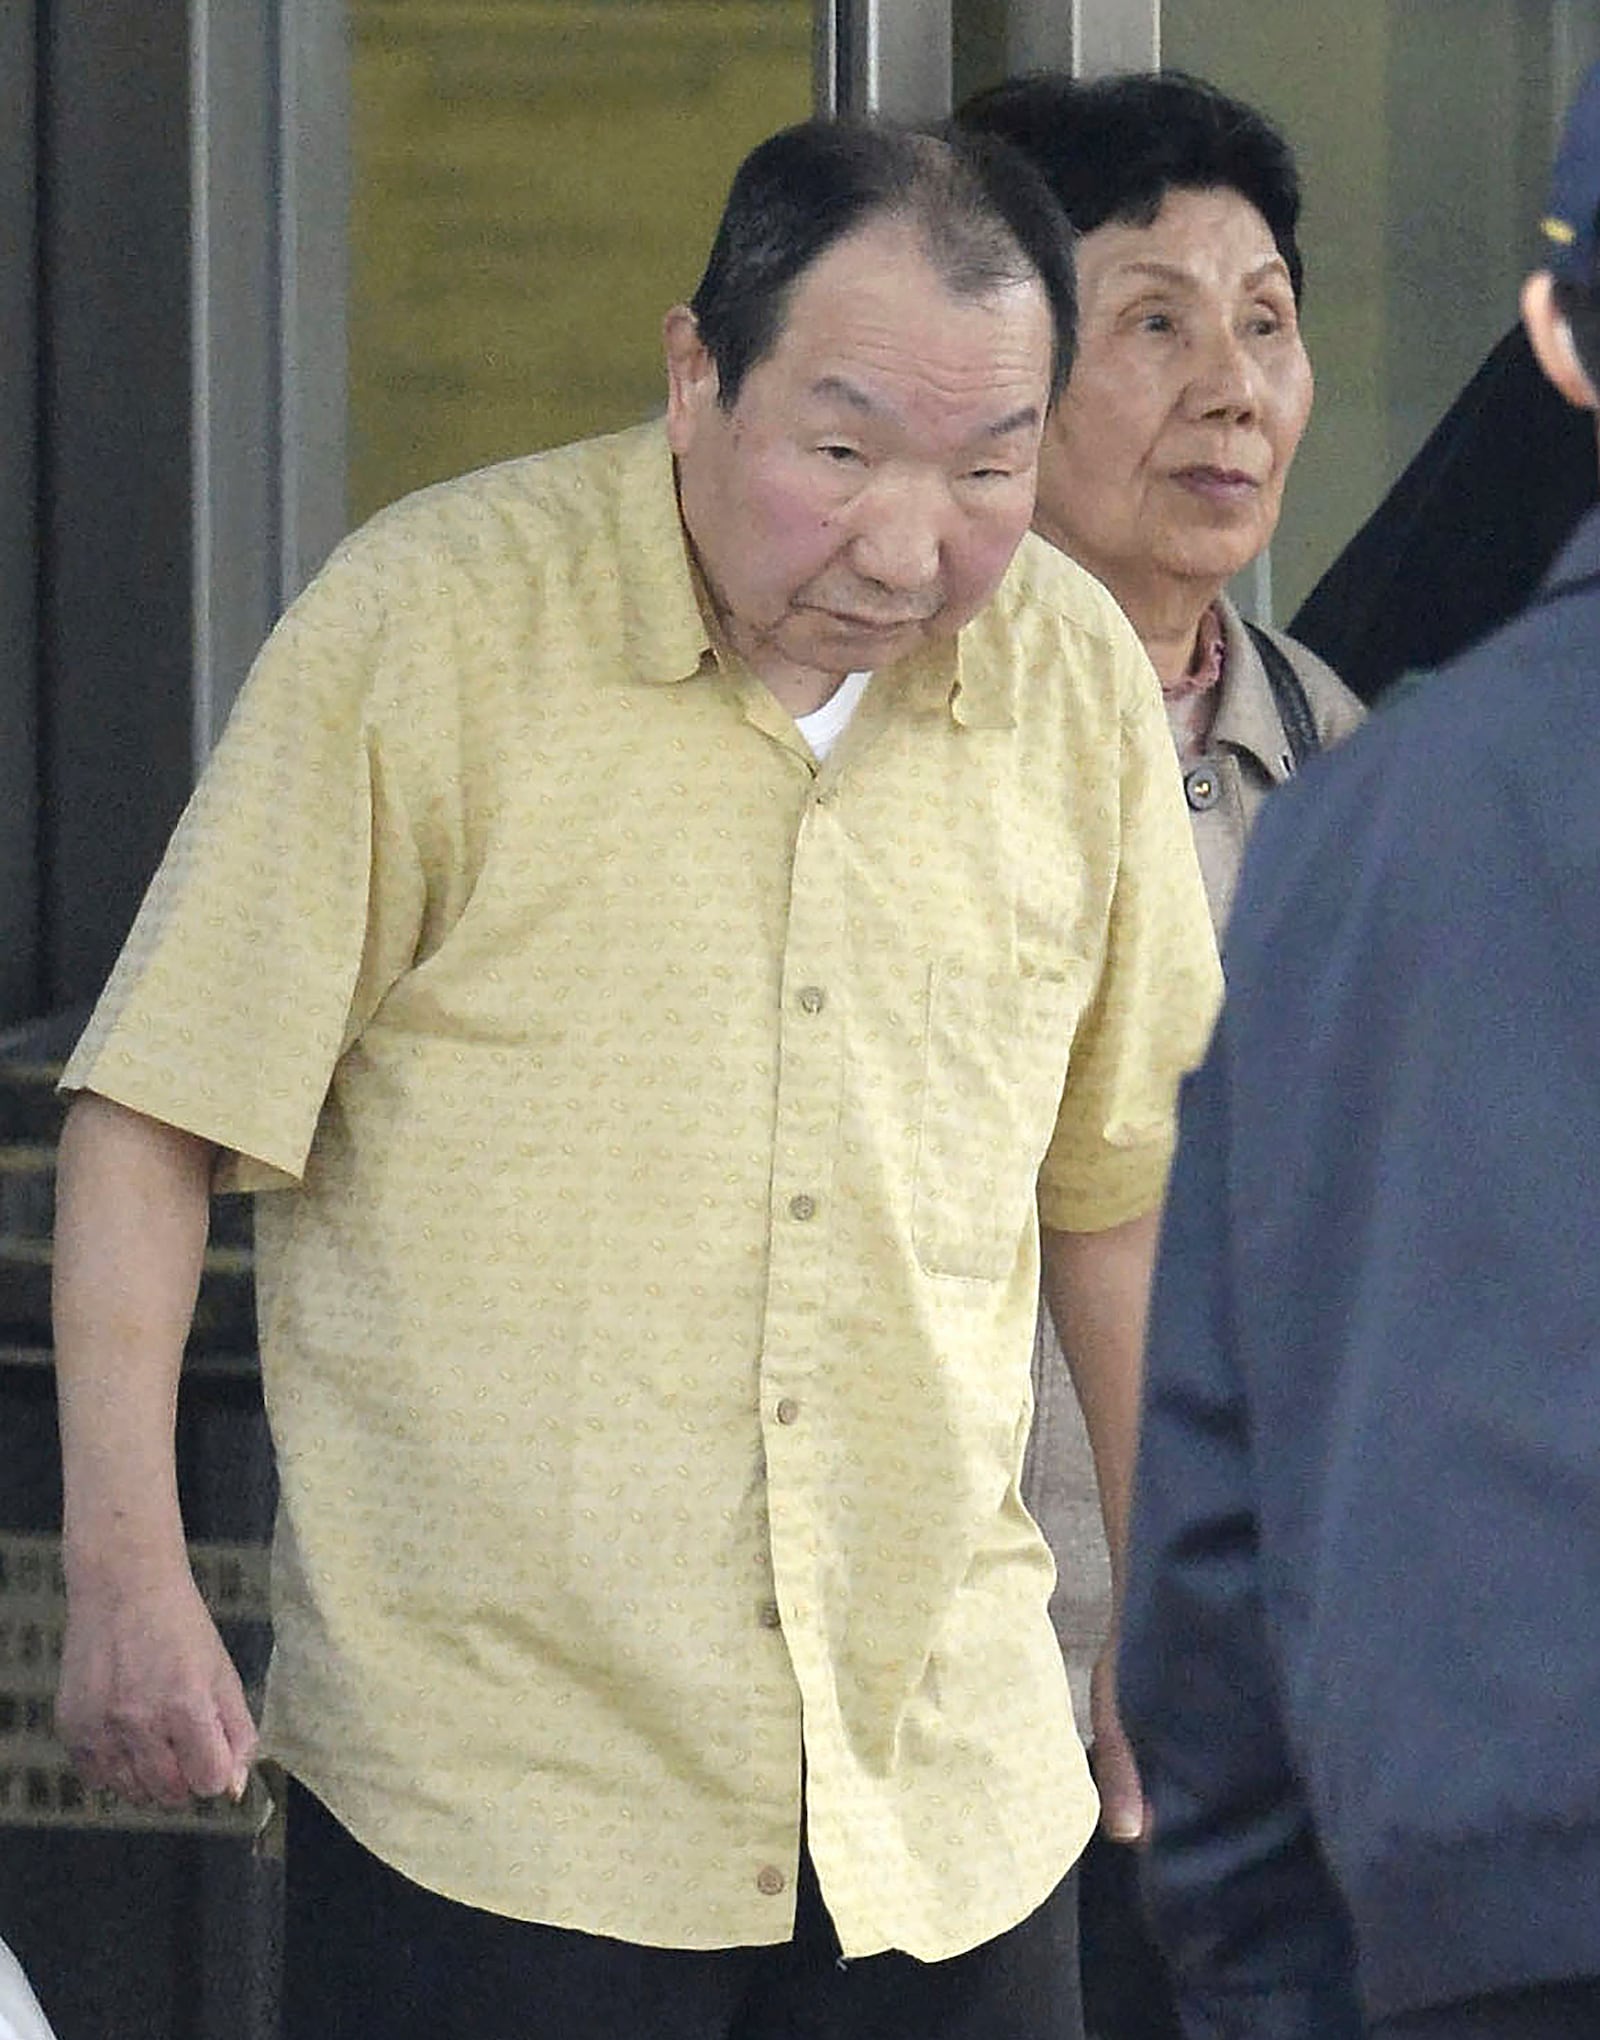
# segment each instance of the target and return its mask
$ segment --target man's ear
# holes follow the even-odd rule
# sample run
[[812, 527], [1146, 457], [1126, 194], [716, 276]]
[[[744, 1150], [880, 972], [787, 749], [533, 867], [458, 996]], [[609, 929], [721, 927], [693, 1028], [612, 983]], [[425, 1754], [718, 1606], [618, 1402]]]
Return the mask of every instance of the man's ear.
[[718, 378], [715, 363], [702, 340], [694, 313], [686, 304], [675, 305], [667, 314], [662, 328], [667, 378], [667, 432], [670, 450], [679, 457], [687, 451], [698, 419], [717, 402]]
[[1579, 358], [1567, 321], [1560, 311], [1554, 298], [1554, 280], [1550, 272], [1544, 269], [1527, 277], [1521, 293], [1522, 320], [1536, 357], [1545, 376], [1572, 406], [1591, 411], [1600, 410], [1600, 397]]

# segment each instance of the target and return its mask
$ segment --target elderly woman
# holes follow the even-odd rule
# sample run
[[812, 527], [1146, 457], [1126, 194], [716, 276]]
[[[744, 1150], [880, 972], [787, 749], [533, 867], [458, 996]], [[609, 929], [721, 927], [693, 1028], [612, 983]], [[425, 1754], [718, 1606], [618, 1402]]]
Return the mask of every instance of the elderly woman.
[[1035, 528], [1106, 583], [1138, 631], [1159, 677], [1184, 772], [1206, 887], [1219, 930], [1230, 906], [1249, 821], [1270, 788], [1287, 777], [1305, 751], [1347, 733], [1361, 718], [1360, 704], [1316, 657], [1277, 633], [1253, 634], [1223, 591], [1269, 544], [1312, 399], [1312, 373], [1299, 329], [1298, 177], [1288, 144], [1262, 116], [1198, 80], [1171, 72], [1079, 82], [1048, 73], [1009, 82], [966, 103], [958, 122], [1001, 136], [1026, 153], [1045, 176], [1078, 232], [1079, 339], [1076, 361], [1041, 454]]
[[[1261, 115], [1198, 80], [1171, 72], [1078, 82], [1048, 73], [1012, 81], [966, 103], [957, 122], [1007, 139], [1042, 171], [1078, 232], [1079, 351], [1041, 452], [1035, 528], [1107, 584], [1138, 631], [1159, 679], [1178, 753], [1212, 915], [1220, 933], [1232, 901], [1249, 826], [1264, 797], [1312, 750], [1351, 731], [1363, 715], [1359, 702], [1314, 655], [1288, 638], [1244, 622], [1225, 588], [1270, 542], [1312, 399], [1312, 373], [1299, 328], [1298, 177], [1289, 145]], [[1035, 1364], [1036, 1417], [1023, 1492], [1057, 1554], [1061, 1577], [1053, 1612], [1078, 1690], [1109, 1615], [1103, 1561], [1093, 1547], [1092, 1483], [1073, 1399], [1052, 1337], [1042, 1328]], [[1085, 1862], [1085, 1976], [1091, 2032], [1125, 2035], [1173, 2032], [1153, 1954], [1127, 1949], [1134, 1908], [1091, 1911], [1089, 1892], [1106, 1888], [1105, 1855]], [[1097, 1750], [1108, 1827], [1124, 1834], [1138, 1819], [1129, 1770]], [[1109, 1743], [1120, 1737], [1102, 1694], [1095, 1732]]]

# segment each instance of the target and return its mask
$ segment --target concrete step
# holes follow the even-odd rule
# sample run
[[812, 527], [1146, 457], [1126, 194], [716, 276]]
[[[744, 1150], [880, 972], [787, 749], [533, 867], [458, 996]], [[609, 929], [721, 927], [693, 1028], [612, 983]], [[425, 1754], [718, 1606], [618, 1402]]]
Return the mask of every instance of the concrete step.
[[[68, 1103], [54, 1092], [61, 1068], [58, 1062], [17, 1060], [0, 1055], [0, 1236], [47, 1237], [53, 1224], [54, 1150]], [[231, 1195], [213, 1199], [210, 1236], [214, 1245], [249, 1249], [253, 1238], [253, 1198]]]
[[[252, 1354], [256, 1347], [252, 1253], [237, 1245], [215, 1245], [207, 1249], [190, 1339], [190, 1347]], [[50, 1244], [47, 1239], [0, 1237], [0, 1339], [28, 1346], [48, 1346], [50, 1338]]]
[[0, 1237], [49, 1238], [53, 1222], [55, 1168], [55, 1147], [46, 1144], [0, 1144]]
[[[56, 1153], [54, 1146], [42, 1143], [0, 1144], [0, 1239], [14, 1237], [47, 1239], [53, 1230]], [[214, 1197], [211, 1208], [210, 1239], [212, 1244], [249, 1250], [253, 1243], [253, 1198], [231, 1194]]]
[[[183, 1379], [203, 1383], [254, 1384], [259, 1378], [259, 1358], [255, 1351], [210, 1350], [190, 1347], [184, 1356]], [[47, 1343], [0, 1342], [0, 1398], [8, 1381], [45, 1375], [54, 1369], [54, 1353]]]

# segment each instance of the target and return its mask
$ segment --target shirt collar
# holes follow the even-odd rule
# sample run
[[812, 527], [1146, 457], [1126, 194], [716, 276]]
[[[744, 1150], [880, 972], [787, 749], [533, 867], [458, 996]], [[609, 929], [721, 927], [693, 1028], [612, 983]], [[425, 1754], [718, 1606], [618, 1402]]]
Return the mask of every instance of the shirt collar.
[[[680, 516], [673, 461], [662, 423], [638, 429], [622, 449], [618, 472], [617, 517], [622, 568], [620, 659], [629, 679], [668, 684], [695, 677], [712, 661], [727, 663], [731, 657], [715, 626], [710, 601]], [[962, 635], [927, 646], [892, 668], [907, 702], [926, 711], [946, 708], [956, 722], [967, 728], [1010, 728], [1016, 719], [1009, 676], [994, 661], [973, 653]]]
[[1001, 729], [1013, 727], [1016, 719], [1012, 674], [992, 658], [983, 657], [964, 631], [952, 642], [938, 648], [946, 681], [946, 698], [953, 719], [964, 728]]
[[671, 684], [697, 675], [715, 655], [700, 579], [679, 511], [674, 465], [662, 421], [627, 434], [617, 469], [616, 513], [620, 577], [618, 660], [629, 680]]
[[1251, 641], [1237, 610], [1224, 596], [1218, 604], [1223, 623], [1224, 651], [1216, 714], [1211, 733], [1211, 746], [1227, 745], [1254, 758], [1274, 785], [1285, 783], [1293, 774], [1292, 754], [1259, 652]]
[[1009, 728], [1015, 724], [1015, 710], [1010, 677], [972, 645], [965, 629], [954, 639], [944, 639], [926, 646], [885, 670], [904, 702], [914, 711], [933, 714], [944, 712], [962, 728]]

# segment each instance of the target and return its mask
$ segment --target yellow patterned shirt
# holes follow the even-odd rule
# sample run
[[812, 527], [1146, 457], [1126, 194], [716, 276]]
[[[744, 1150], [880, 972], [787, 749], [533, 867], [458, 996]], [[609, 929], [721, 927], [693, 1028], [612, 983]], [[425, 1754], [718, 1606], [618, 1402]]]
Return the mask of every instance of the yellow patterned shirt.
[[257, 1199], [261, 1356], [282, 1481], [266, 1743], [373, 1850], [420, 1884], [491, 1911], [665, 1947], [771, 1943], [790, 1934], [804, 1783], [808, 1840], [844, 1952], [947, 1957], [1024, 1918], [1069, 1867], [1095, 1817], [1047, 1608], [1052, 1563], [1018, 1496], [1037, 1282], [1036, 1199], [1048, 1225], [1097, 1230], [1150, 1208], [1164, 1181], [1176, 1076], [1198, 1053], [1216, 994], [1215, 958], [1169, 737], [1148, 665], [1110, 598], [1068, 561], [1029, 538], [992, 605], [944, 650], [880, 672], [824, 766], [765, 687], [708, 643], [658, 426], [478, 473], [405, 501], [348, 542], [280, 626], [257, 665], [66, 1079], [220, 1143]]

